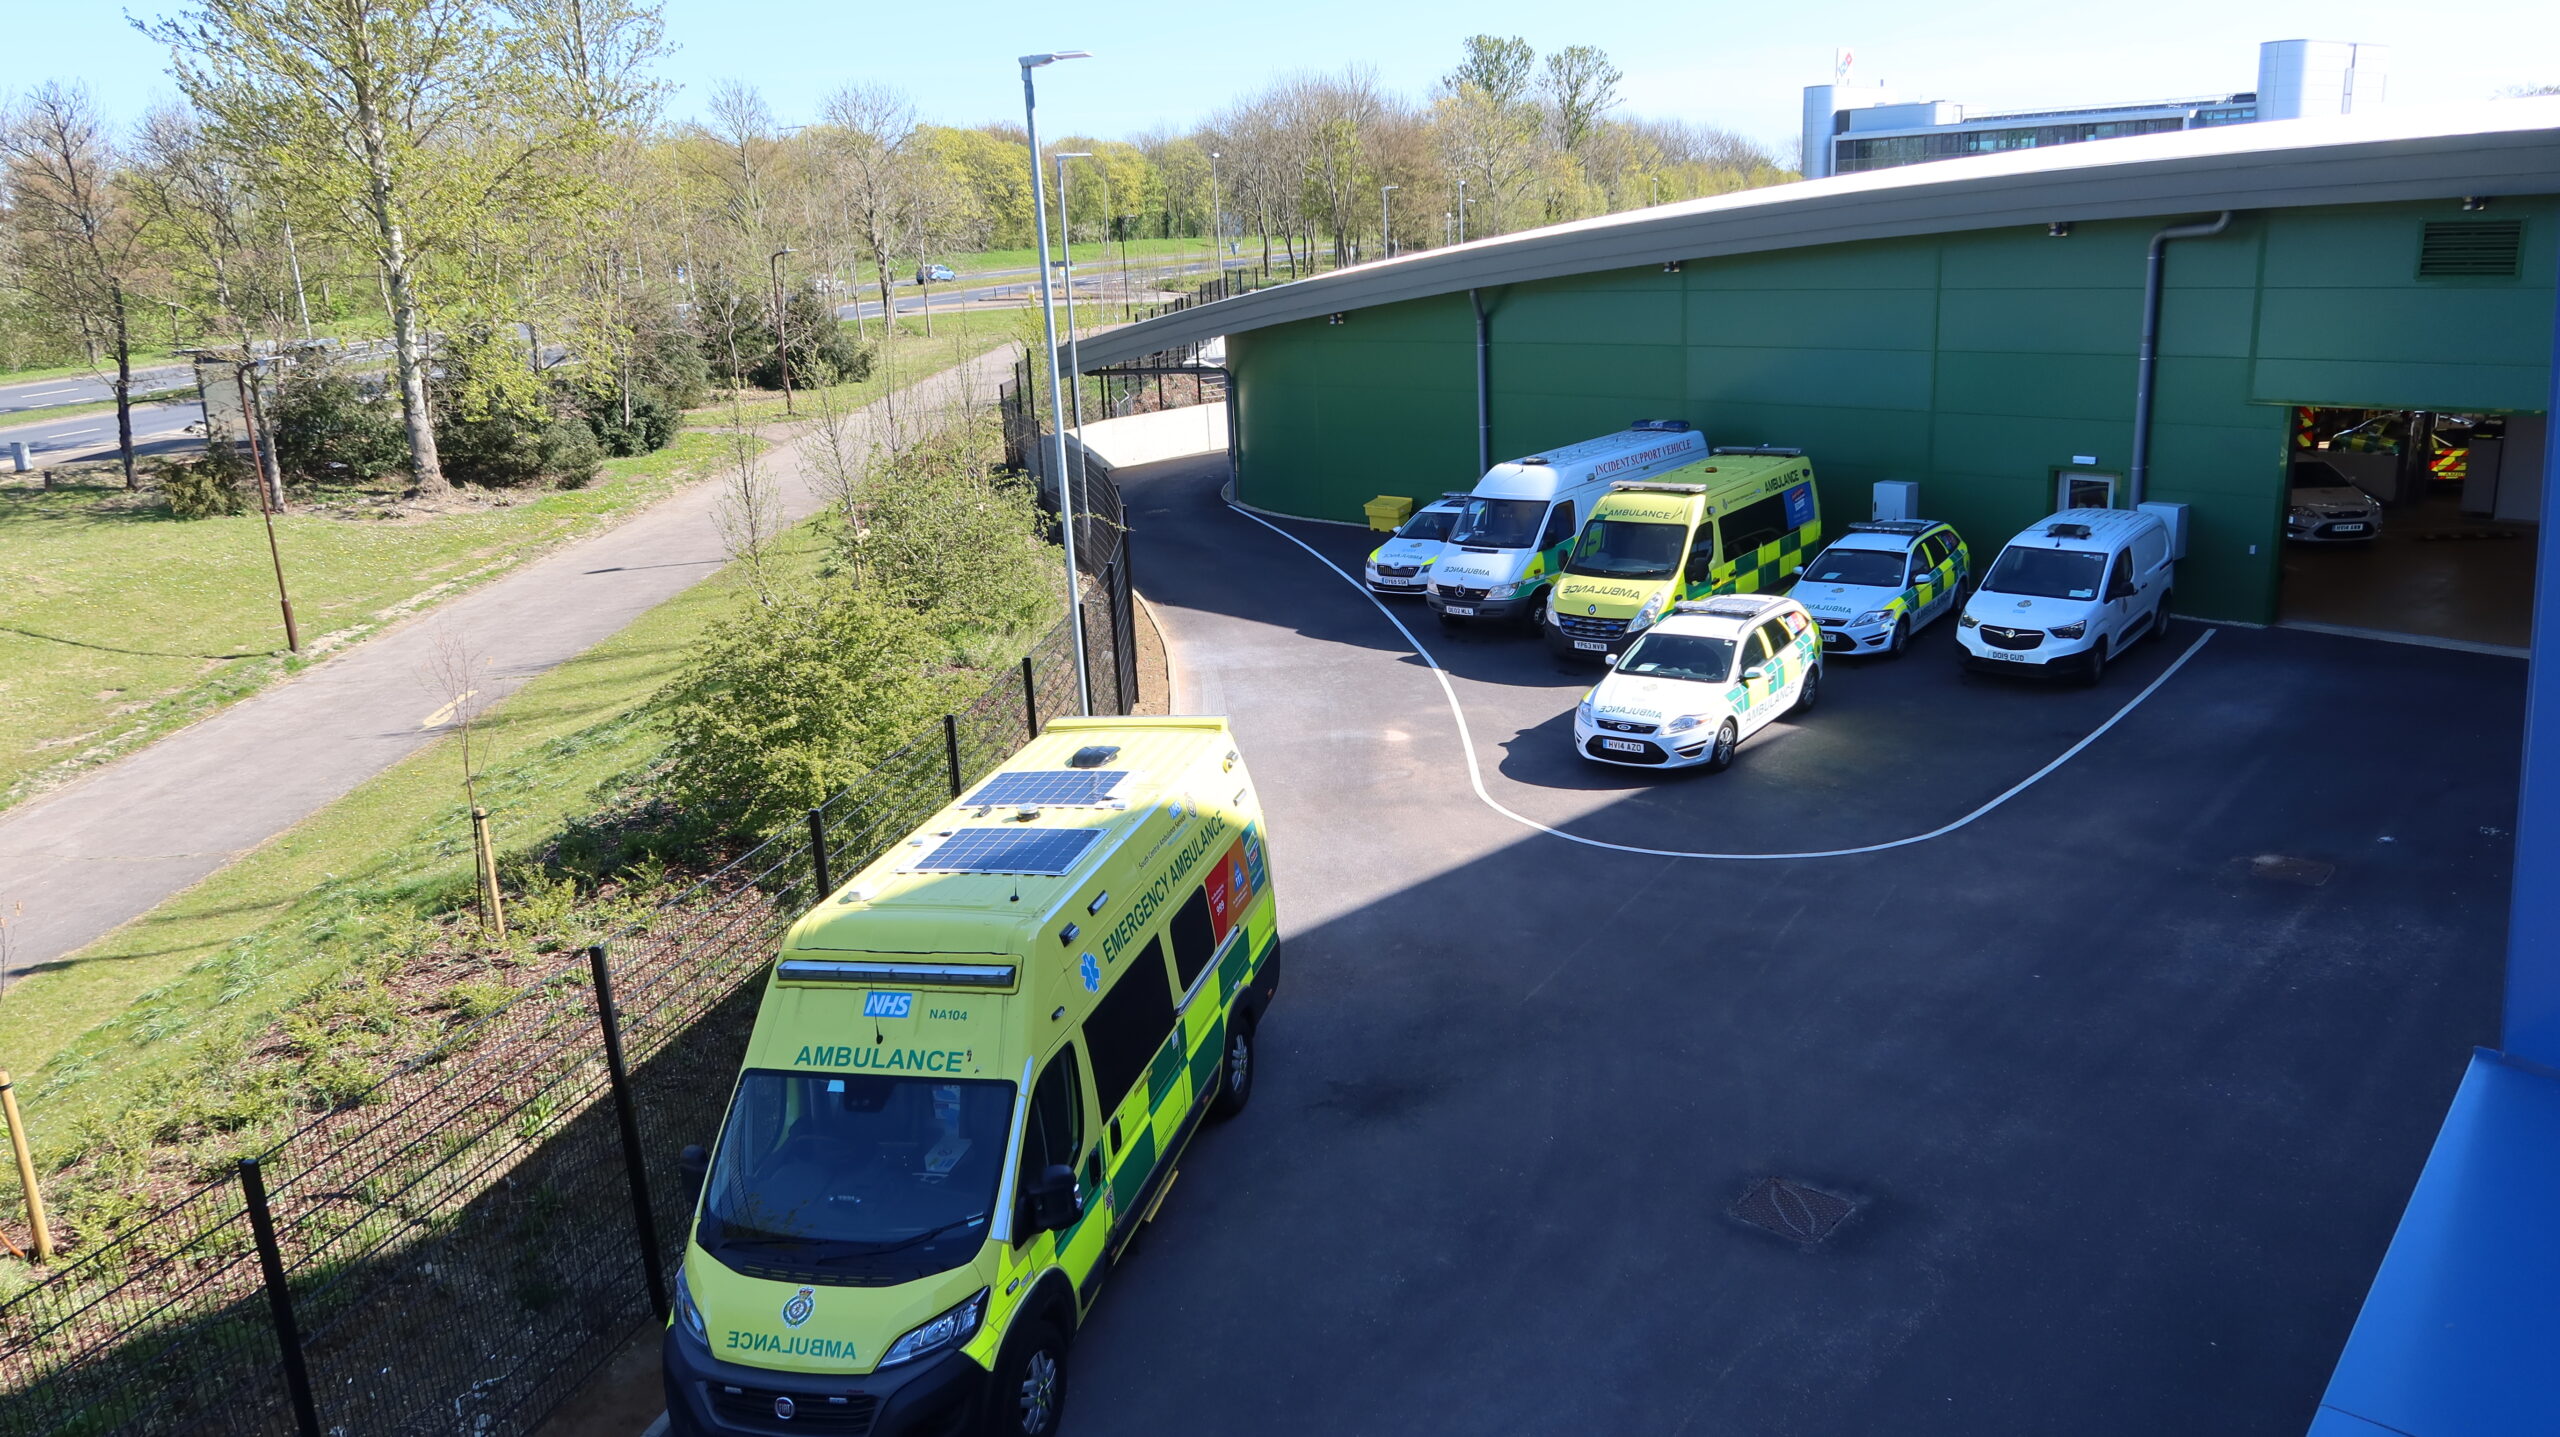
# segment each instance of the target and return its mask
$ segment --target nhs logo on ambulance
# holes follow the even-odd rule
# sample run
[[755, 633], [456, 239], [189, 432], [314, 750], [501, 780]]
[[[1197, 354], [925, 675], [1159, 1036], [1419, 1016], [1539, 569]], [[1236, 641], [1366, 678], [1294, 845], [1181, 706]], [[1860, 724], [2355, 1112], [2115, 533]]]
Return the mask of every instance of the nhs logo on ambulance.
[[866, 994], [864, 1005], [864, 1016], [879, 1018], [904, 1018], [910, 1015], [913, 999], [912, 993], [900, 992], [873, 991]]

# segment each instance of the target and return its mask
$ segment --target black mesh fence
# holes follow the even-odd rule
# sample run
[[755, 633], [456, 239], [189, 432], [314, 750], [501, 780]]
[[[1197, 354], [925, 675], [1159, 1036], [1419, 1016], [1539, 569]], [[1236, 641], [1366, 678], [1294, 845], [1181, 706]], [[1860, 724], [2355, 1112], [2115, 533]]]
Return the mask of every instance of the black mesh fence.
[[[475, 1434], [525, 1434], [653, 1317], [652, 1272], [670, 1273], [692, 1214], [680, 1149], [714, 1139], [752, 1021], [759, 979], [785, 925], [820, 896], [818, 879], [846, 880], [1053, 718], [1080, 709], [1072, 628], [1060, 623], [1021, 662], [813, 813], [808, 829], [766, 840], [615, 934], [606, 948], [638, 1148], [624, 1143], [591, 964], [573, 962], [395, 1072], [359, 1102], [313, 1119], [255, 1161], [273, 1245], [260, 1242], [246, 1173], [229, 1173], [104, 1239], [0, 1306], [0, 1437], [107, 1437], [111, 1434]], [[1117, 489], [1098, 466], [1079, 487], [1085, 628], [1094, 713], [1128, 712], [1138, 698], [1128, 562]], [[306, 1374], [307, 1419], [289, 1373]]]

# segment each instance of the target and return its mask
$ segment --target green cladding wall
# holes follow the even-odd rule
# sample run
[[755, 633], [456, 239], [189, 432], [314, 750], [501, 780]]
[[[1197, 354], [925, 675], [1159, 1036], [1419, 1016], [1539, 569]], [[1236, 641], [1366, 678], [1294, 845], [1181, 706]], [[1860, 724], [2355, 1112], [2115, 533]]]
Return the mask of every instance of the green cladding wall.
[[[1800, 445], [1816, 460], [1829, 525], [1866, 517], [1873, 480], [1918, 479], [1924, 507], [1985, 551], [2053, 507], [2054, 472], [2092, 454], [2097, 469], [2122, 474], [2129, 461], [2145, 247], [2160, 221], [2082, 224], [2060, 239], [2038, 227], [1832, 246], [1575, 276], [1489, 290], [1493, 455], [1498, 459], [1617, 429], [1636, 418], [1686, 418], [1718, 444]], [[2274, 616], [2289, 404], [2427, 408], [2458, 412], [2541, 410], [2547, 402], [2558, 203], [2539, 197], [2496, 202], [2491, 217], [2525, 220], [2518, 278], [2419, 279], [2416, 269], [2424, 222], [2474, 219], [2449, 202], [2241, 213], [2225, 235], [2171, 245], [2164, 300], [2149, 496], [2194, 506], [2179, 608], [2213, 617], [2265, 622]], [[1477, 476], [1473, 314], [1464, 293], [1232, 335], [1244, 500], [1282, 513], [1358, 521], [1363, 501], [1382, 493], [1421, 497], [1471, 486]]]

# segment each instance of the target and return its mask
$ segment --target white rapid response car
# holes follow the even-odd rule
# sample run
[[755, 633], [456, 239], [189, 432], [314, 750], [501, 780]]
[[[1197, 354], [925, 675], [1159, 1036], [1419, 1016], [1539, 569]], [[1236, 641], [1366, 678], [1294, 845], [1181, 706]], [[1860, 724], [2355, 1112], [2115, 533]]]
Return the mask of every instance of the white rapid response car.
[[1808, 710], [1816, 703], [1824, 667], [1819, 630], [1801, 604], [1784, 596], [1730, 595], [1679, 604], [1630, 645], [1575, 710], [1574, 736], [1577, 752], [1597, 762], [1643, 767], [1724, 769], [1741, 741], [1779, 717]]
[[1414, 512], [1393, 534], [1367, 557], [1364, 578], [1369, 589], [1375, 594], [1420, 596], [1424, 591], [1433, 565], [1437, 560], [1469, 494], [1450, 493]]

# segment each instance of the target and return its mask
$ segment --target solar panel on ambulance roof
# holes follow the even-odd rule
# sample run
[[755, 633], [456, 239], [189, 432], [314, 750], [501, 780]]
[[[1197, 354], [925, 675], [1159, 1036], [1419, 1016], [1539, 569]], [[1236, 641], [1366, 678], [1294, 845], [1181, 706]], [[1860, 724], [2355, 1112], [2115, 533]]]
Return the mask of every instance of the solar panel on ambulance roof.
[[1126, 770], [1047, 770], [997, 773], [964, 801], [966, 805], [1031, 806], [1096, 806], [1108, 799], [1113, 790], [1129, 775]]
[[1064, 876], [1102, 835], [1100, 830], [1021, 827], [964, 827], [909, 866], [914, 871], [925, 871]]

